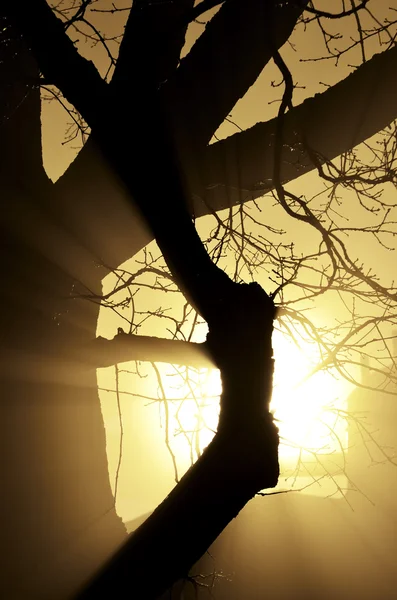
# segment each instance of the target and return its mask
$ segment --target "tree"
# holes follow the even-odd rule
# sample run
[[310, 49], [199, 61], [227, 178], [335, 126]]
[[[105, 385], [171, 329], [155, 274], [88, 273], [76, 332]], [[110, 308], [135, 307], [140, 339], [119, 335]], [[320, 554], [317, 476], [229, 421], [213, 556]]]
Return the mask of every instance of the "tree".
[[[112, 264], [118, 265], [154, 235], [176, 284], [209, 325], [206, 350], [221, 372], [223, 388], [218, 432], [208, 448], [163, 503], [127, 543], [81, 597], [90, 597], [98, 589], [121, 594], [129, 580], [142, 591], [140, 597], [153, 598], [184, 576], [231, 519], [259, 490], [275, 486], [278, 476], [278, 434], [269, 409], [273, 368], [271, 338], [275, 309], [273, 300], [257, 283], [235, 283], [209, 258], [191, 219], [260, 196], [274, 186], [279, 203], [291, 217], [311, 225], [322, 237], [318, 254], [326, 256], [325, 280], [320, 289], [344, 289], [364, 298], [370, 293], [389, 302], [394, 293], [392, 287], [383, 286], [350, 260], [334, 231], [323, 225], [319, 213], [285, 187], [285, 183], [314, 166], [334, 185], [370, 186], [394, 180], [393, 163], [385, 161], [370, 171], [362, 171], [353, 154], [341, 170], [329, 161], [388, 125], [394, 119], [394, 94], [385, 75], [396, 57], [394, 47], [365, 63], [344, 81], [297, 108], [291, 108], [292, 80], [278, 49], [287, 41], [304, 9], [318, 19], [328, 17], [305, 2], [270, 3], [226, 1], [192, 50], [176, 70], [188, 23], [207, 7], [218, 3], [205, 2], [194, 9], [192, 2], [170, 3], [135, 2], [130, 12], [112, 81], [106, 84], [91, 63], [81, 57], [65, 33], [66, 28], [84, 18], [91, 2], [81, 2], [64, 25], [44, 1], [28, 2], [20, 1], [3, 10], [6, 34], [16, 46], [34, 88], [25, 104], [27, 114], [9, 122], [9, 146], [15, 148], [15, 129], [22, 123], [38, 128], [38, 85], [48, 83], [56, 86], [92, 129], [90, 139], [65, 176], [53, 187], [45, 177], [39, 161], [38, 132], [26, 134], [31, 143], [18, 148], [18, 161], [23, 177], [22, 194], [34, 196], [32, 204], [35, 220], [42, 214], [54, 214], [54, 220], [68, 219], [74, 232], [79, 232], [82, 210], [110, 215], [113, 208], [107, 197], [99, 207], [97, 196], [83, 197], [83, 208], [69, 198], [76, 184], [85, 193], [83, 181], [95, 171], [96, 184], [114, 195], [122, 193], [136, 204], [140, 216], [129, 222], [123, 247], [113, 249]], [[285, 80], [285, 91], [277, 119], [208, 146], [213, 134], [270, 59], [274, 60]], [[90, 348], [82, 357], [92, 368], [72, 368], [77, 378], [94, 388], [92, 362], [101, 351], [101, 344], [91, 344], [97, 313], [93, 304], [87, 309], [78, 300], [56, 327], [47, 325], [38, 345], [41, 352], [56, 340], [58, 356], [70, 362], [78, 346]], [[86, 261], [77, 265], [63, 249], [73, 250], [73, 241], [65, 239], [55, 261], [72, 276], [58, 274], [57, 287], [63, 296], [77, 275], [99, 298], [103, 269], [94, 269], [90, 253], [79, 253]], [[288, 282], [298, 282], [296, 265], [305, 267], [311, 256], [289, 262], [284, 255], [279, 262], [288, 271], [281, 276], [279, 290]], [[354, 95], [365, 109], [366, 120], [357, 108], [345, 111], [346, 99]], [[89, 416], [100, 430], [99, 410], [96, 398], [92, 397]], [[14, 193], [16, 173], [6, 168], [1, 178]], [[337, 351], [346, 346], [353, 333], [339, 347], [329, 349], [323, 365], [336, 360]], [[41, 82], [30, 59], [19, 47], [26, 43], [41, 71]], [[342, 117], [343, 105], [343, 135], [326, 135]], [[378, 228], [368, 225], [369, 232], [378, 236], [389, 227], [384, 218]], [[25, 323], [15, 348], [27, 350]], [[118, 224], [111, 215], [106, 226], [110, 241]], [[80, 329], [83, 309], [91, 331], [88, 335]], [[36, 340], [40, 335], [32, 326], [34, 315], [27, 316], [28, 326]], [[362, 90], [370, 88], [374, 99], [371, 106]], [[201, 93], [211, 82], [213, 97]], [[168, 553], [169, 538], [174, 539], [174, 553]], [[105, 440], [95, 432], [97, 449]], [[125, 147], [134, 146], [133, 162]], [[218, 57], [209, 70], [209, 55]], [[54, 315], [54, 302], [44, 313]], [[141, 227], [142, 216], [152, 233]], [[74, 331], [67, 331], [70, 320], [76, 324]], [[111, 503], [110, 491], [100, 491]], [[167, 197], [166, 204], [159, 195], [159, 188]], [[115, 529], [114, 537], [121, 540], [121, 531]], [[355, 16], [365, 2], [350, 12]], [[357, 292], [357, 282], [368, 287]], [[387, 315], [388, 322], [394, 319], [392, 310]], [[360, 331], [361, 323], [356, 323], [353, 332]], [[53, 366], [62, 373], [63, 363]], [[23, 211], [29, 207], [22, 196]], [[102, 238], [95, 246], [108, 243]], [[25, 254], [18, 264], [26, 264]], [[385, 110], [376, 109], [379, 101]], [[310, 294], [318, 295], [313, 285]]]

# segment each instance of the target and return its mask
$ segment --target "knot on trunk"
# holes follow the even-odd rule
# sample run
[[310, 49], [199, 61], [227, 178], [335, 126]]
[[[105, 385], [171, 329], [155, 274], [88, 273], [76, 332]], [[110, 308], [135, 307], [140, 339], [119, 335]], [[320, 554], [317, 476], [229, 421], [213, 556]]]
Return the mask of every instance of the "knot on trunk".
[[256, 282], [248, 284], [235, 284], [231, 291], [228, 287], [228, 294], [223, 297], [216, 299], [216, 308], [213, 319], [209, 324], [209, 330], [206, 341], [210, 352], [219, 369], [229, 371], [238, 367], [243, 369], [254, 363], [263, 364], [263, 360], [272, 357], [272, 348], [271, 343], [274, 319], [276, 315], [276, 308], [272, 299]]
[[273, 321], [277, 313], [273, 301], [257, 283], [235, 284], [227, 298], [217, 299], [217, 310], [213, 322], [209, 323], [209, 332], [207, 336], [207, 345], [214, 361], [220, 370], [222, 382], [222, 390], [218, 431], [252, 431], [259, 422], [266, 422], [269, 438], [276, 434], [275, 442], [278, 446], [277, 429], [274, 425], [270, 409], [274, 367], [272, 344]]

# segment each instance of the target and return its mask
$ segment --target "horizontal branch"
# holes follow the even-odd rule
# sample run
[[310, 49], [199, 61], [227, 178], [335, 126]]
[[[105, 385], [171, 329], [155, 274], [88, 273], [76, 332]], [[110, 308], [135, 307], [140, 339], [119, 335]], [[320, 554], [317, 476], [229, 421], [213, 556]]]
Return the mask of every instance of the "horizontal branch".
[[127, 334], [120, 330], [116, 336], [110, 340], [99, 336], [88, 346], [78, 352], [83, 361], [92, 364], [97, 368], [107, 367], [119, 363], [135, 360], [153, 362], [160, 362], [202, 368], [216, 368], [210, 356], [206, 343], [197, 343], [146, 336]]

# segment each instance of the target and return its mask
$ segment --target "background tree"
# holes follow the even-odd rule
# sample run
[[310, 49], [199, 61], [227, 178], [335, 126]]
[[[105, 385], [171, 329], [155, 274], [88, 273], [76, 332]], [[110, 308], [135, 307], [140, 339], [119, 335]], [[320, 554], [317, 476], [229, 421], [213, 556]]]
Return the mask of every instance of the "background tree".
[[[278, 202], [290, 216], [315, 228], [322, 239], [317, 252], [318, 266], [310, 269], [321, 281], [305, 281], [305, 270], [315, 256], [297, 256], [281, 246], [278, 253], [267, 252], [270, 267], [279, 267], [277, 289], [281, 295], [287, 283], [304, 290], [304, 296], [317, 296], [330, 289], [384, 304], [383, 321], [393, 323], [393, 286], [383, 286], [351, 260], [338, 234], [344, 230], [333, 219], [331, 200], [325, 210], [282, 187], [288, 181], [315, 165], [333, 185], [331, 198], [336, 202], [335, 186], [347, 185], [378, 202], [368, 187], [394, 180], [392, 137], [386, 139], [375, 169], [368, 170], [353, 153], [345, 157], [341, 167], [328, 161], [387, 125], [394, 119], [393, 93], [381, 77], [394, 61], [393, 48], [365, 64], [347, 79], [313, 100], [292, 110], [290, 72], [277, 51], [289, 37], [305, 5], [295, 2], [263, 6], [261, 2], [244, 3], [227, 1], [180, 66], [176, 69], [187, 23], [197, 15], [191, 5], [133, 3], [112, 81], [107, 86], [92, 65], [78, 55], [63, 30], [85, 19], [90, 2], [75, 6], [66, 27], [57, 20], [45, 2], [17, 3], [6, 14], [5, 38], [20, 47], [20, 30], [37, 60], [46, 84], [55, 84], [92, 129], [91, 138], [67, 173], [54, 187], [45, 177], [39, 161], [38, 135], [28, 134], [33, 143], [18, 149], [19, 171], [3, 169], [3, 188], [13, 194], [13, 206], [22, 207], [24, 220], [9, 211], [7, 227], [20, 235], [28, 222], [26, 212], [30, 210], [38, 224], [42, 215], [67, 228], [90, 249], [84, 251], [68, 234], [43, 241], [33, 235], [36, 250], [59, 248], [55, 261], [70, 277], [59, 274], [59, 290], [50, 276], [51, 291], [66, 291], [77, 278], [98, 298], [104, 269], [94, 268], [91, 252], [97, 251], [105, 264], [118, 265], [150, 239], [137, 214], [117, 226], [122, 244], [107, 236], [122, 212], [117, 197], [131, 195], [152, 230], [176, 283], [210, 326], [206, 344], [212, 359], [221, 370], [223, 386], [220, 423], [215, 440], [152, 518], [130, 540], [99, 582], [113, 591], [126, 588], [124, 576], [151, 598], [188, 571], [227, 523], [256, 492], [277, 483], [277, 438], [268, 405], [272, 371], [271, 337], [274, 304], [258, 285], [243, 283], [237, 271], [234, 283], [210, 260], [192, 224], [191, 215], [198, 216], [254, 198], [275, 186]], [[47, 351], [56, 343], [58, 363], [49, 367], [57, 385], [67, 369], [70, 384], [70, 361], [76, 357], [76, 348], [88, 347], [91, 366], [97, 351], [91, 342], [97, 314], [93, 307], [74, 300], [67, 317], [44, 326], [29, 313], [18, 337], [14, 332], [6, 347], [12, 346], [17, 354]], [[285, 91], [277, 119], [208, 147], [212, 134], [272, 57], [285, 78]], [[93, 448], [85, 427], [90, 420], [94, 438], [104, 486], [106, 466], [97, 398], [88, 401], [86, 387], [95, 387], [94, 371], [73, 365], [72, 371], [88, 414], [80, 430], [79, 453], [90, 457], [86, 470], [92, 471]], [[347, 352], [349, 339], [380, 319], [376, 314], [368, 326], [353, 310], [344, 326], [352, 329], [343, 343], [326, 340], [324, 366], [341, 362], [341, 351]], [[327, 137], [324, 122], [330, 127], [342, 117], [338, 109], [354, 93], [364, 103], [366, 120], [359, 110], [344, 111], [343, 135]], [[33, 91], [24, 105], [31, 113], [10, 120], [10, 147], [15, 147], [14, 133], [21, 121], [38, 126], [38, 98]], [[380, 203], [387, 214], [380, 222], [366, 226], [368, 234], [379, 237], [390, 229], [388, 208]], [[106, 227], [82, 227], [84, 216], [95, 208], [96, 215], [106, 216]], [[101, 195], [93, 195], [86, 181], [92, 179], [93, 165], [98, 186], [98, 163], [108, 179], [100, 181]], [[102, 515], [106, 497], [111, 505], [110, 490], [101, 490], [92, 514]], [[371, 89], [371, 101], [382, 102], [383, 111], [372, 110], [361, 86]], [[54, 312], [54, 303], [44, 308], [42, 296], [38, 302], [46, 324]], [[26, 270], [27, 260], [19, 246], [13, 261]], [[77, 184], [84, 202], [70, 201], [70, 190]], [[303, 320], [280, 296], [287, 317]], [[178, 538], [174, 555], [167, 552], [169, 537]], [[309, 4], [309, 19], [330, 16], [316, 11]], [[210, 84], [217, 104], [201, 92]], [[126, 147], [134, 143], [134, 171]], [[237, 227], [218, 223], [229, 234], [238, 232]], [[18, 273], [16, 288], [23, 299], [22, 279]], [[9, 301], [3, 315], [16, 314]], [[56, 440], [60, 453], [66, 446], [66, 440]], [[218, 57], [209, 73], [209, 55]], [[33, 63], [28, 77], [36, 85]], [[167, 197], [166, 204], [158, 195], [160, 188]], [[231, 59], [232, 48], [238, 49], [238, 57]], [[252, 249], [254, 240], [242, 235]], [[28, 371], [31, 365], [27, 359], [22, 367]], [[245, 410], [241, 410], [241, 397], [245, 397]], [[114, 528], [115, 541], [122, 534]], [[99, 158], [98, 147], [108, 165]], [[36, 495], [40, 504], [43, 488]], [[158, 554], [154, 565], [153, 546]], [[149, 574], [157, 572], [156, 582]]]

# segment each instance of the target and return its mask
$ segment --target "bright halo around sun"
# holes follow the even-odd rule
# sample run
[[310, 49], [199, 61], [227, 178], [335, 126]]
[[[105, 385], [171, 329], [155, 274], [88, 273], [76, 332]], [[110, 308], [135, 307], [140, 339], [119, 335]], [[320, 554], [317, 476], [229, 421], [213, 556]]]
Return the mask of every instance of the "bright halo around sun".
[[320, 359], [310, 355], [308, 344], [302, 349], [292, 340], [276, 330], [273, 336], [273, 348], [276, 361], [271, 409], [277, 421], [280, 434], [280, 459], [284, 468], [297, 476], [300, 470], [313, 477], [321, 474], [321, 470], [337, 474], [343, 471], [343, 460], [346, 455], [348, 440], [345, 413], [347, 406], [347, 398], [353, 387], [349, 383], [324, 370], [319, 371], [310, 376]]
[[[320, 371], [307, 378], [319, 360], [310, 353], [311, 346], [303, 344], [303, 350], [293, 341], [279, 331], [275, 331], [273, 337], [275, 364], [274, 385], [271, 408], [279, 428], [280, 438], [280, 459], [282, 474], [279, 485], [284, 489], [293, 486], [299, 488], [310, 486], [317, 481], [317, 490], [308, 489], [309, 493], [323, 494], [325, 489], [332, 494], [332, 486], [327, 485], [325, 475], [331, 475], [331, 481], [338, 487], [344, 487], [344, 462], [347, 450], [347, 422], [344, 416], [347, 398], [352, 388], [348, 383], [325, 371]], [[163, 428], [168, 423], [169, 448], [182, 474], [210, 442], [216, 430], [219, 413], [219, 397], [222, 391], [219, 370], [193, 369], [181, 371], [176, 368], [173, 374], [164, 372], [162, 387], [168, 400], [167, 405], [163, 404], [160, 413]]]

